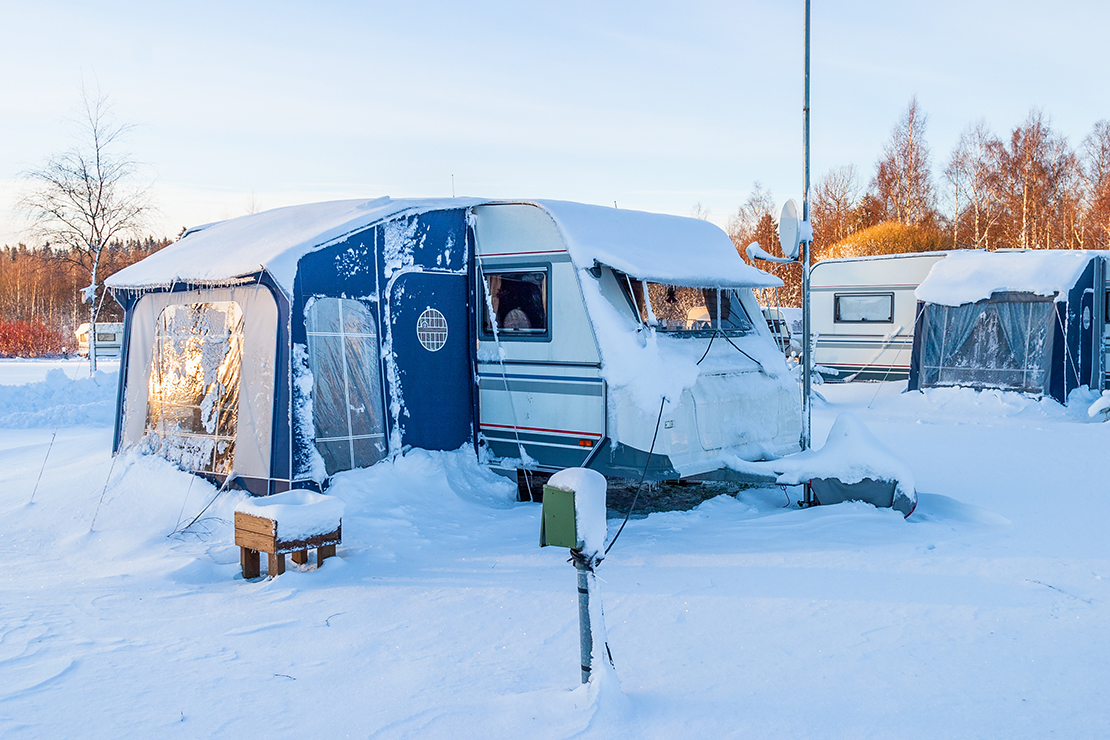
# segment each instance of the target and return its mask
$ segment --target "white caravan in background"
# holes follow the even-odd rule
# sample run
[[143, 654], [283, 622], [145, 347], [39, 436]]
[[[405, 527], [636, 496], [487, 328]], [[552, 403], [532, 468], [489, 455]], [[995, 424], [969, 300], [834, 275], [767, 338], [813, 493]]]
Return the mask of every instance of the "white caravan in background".
[[874, 380], [900, 380], [908, 378], [912, 351], [917, 302], [914, 292], [936, 263], [945, 258], [948, 252], [927, 252], [833, 259], [817, 262], [811, 270], [811, 312], [812, 332], [816, 339], [815, 363], [827, 381]]

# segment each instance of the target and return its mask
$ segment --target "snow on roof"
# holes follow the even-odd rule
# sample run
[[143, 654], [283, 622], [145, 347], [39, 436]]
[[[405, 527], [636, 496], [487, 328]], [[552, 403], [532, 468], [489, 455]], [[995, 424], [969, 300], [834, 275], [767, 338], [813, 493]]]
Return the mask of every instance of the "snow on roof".
[[167, 286], [177, 282], [204, 284], [225, 284], [231, 279], [265, 270], [291, 295], [297, 262], [304, 255], [382, 220], [405, 211], [421, 211], [439, 208], [464, 208], [483, 201], [468, 198], [413, 200], [394, 200], [384, 197], [379, 199], [335, 201], [279, 208], [218, 223], [190, 232], [176, 243], [111, 276], [106, 282], [109, 287], [124, 288]]
[[988, 252], [976, 250], [956, 250], [948, 253], [947, 257], [933, 266], [926, 278], [915, 291], [916, 299], [929, 303], [956, 306], [988, 299], [994, 292], [1022, 292], [1051, 297], [1063, 302], [1093, 256], [1090, 252], [1066, 250], [1045, 250], [1014, 252]]
[[784, 284], [778, 278], [752, 267], [743, 261], [730, 238], [718, 227], [704, 220], [561, 201], [540, 200], [535, 202], [549, 213], [563, 232], [572, 259], [578, 267], [590, 268], [595, 261], [644, 280], [677, 284], [694, 287], [775, 287]]
[[221, 284], [266, 270], [285, 291], [291, 294], [297, 263], [303, 256], [369, 226], [400, 214], [510, 202], [535, 204], [549, 213], [562, 230], [572, 259], [581, 267], [592, 267], [595, 260], [643, 279], [702, 287], [718, 286], [769, 287], [783, 284], [778, 279], [745, 264], [724, 232], [710, 223], [696, 219], [558, 201], [503, 201], [473, 198], [408, 199], [395, 200], [385, 197], [371, 200], [347, 200], [286, 207], [232, 219], [189, 231], [176, 243], [111, 276], [105, 283], [115, 289], [167, 286], [174, 283]]

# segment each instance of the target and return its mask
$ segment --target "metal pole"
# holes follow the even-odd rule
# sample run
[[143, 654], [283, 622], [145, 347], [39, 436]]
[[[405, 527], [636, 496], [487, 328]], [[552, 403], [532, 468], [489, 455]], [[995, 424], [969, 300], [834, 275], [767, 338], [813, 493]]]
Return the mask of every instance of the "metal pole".
[[591, 674], [592, 658], [592, 632], [590, 623], [589, 600], [589, 589], [588, 576], [592, 569], [587, 561], [579, 552], [572, 550], [572, 558], [577, 571], [579, 619], [580, 623], [581, 680], [583, 684], [588, 683]]
[[[810, 282], [811, 244], [808, 240], [802, 243], [803, 256], [802, 275], [803, 327], [803, 406], [801, 448], [805, 450], [811, 447], [811, 379], [813, 362], [811, 342]], [[803, 221], [808, 223], [810, 216], [809, 200], [810, 194], [810, 156], [809, 152], [810, 124], [810, 0], [805, 0], [804, 102], [803, 109], [803, 157], [804, 161], [803, 182]]]

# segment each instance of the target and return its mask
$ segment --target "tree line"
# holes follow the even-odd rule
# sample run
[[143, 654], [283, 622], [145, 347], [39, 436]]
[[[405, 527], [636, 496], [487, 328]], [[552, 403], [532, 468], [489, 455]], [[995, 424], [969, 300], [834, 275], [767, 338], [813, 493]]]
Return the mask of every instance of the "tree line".
[[[983, 119], [968, 125], [936, 178], [926, 135], [928, 117], [912, 98], [876, 161], [870, 180], [864, 183], [855, 164], [834, 168], [824, 175], [812, 190], [813, 260], [842, 257], [962, 248], [995, 249], [1110, 249], [1110, 119], [1098, 121], [1076, 149], [1052, 127], [1049, 117], [1036, 108], [1005, 136], [998, 136]], [[772, 195], [758, 184], [730, 220], [728, 230], [740, 253], [752, 241], [758, 241], [769, 253], [782, 254], [778, 249], [776, 207]], [[800, 305], [800, 268], [794, 265], [758, 264], [781, 277], [787, 285], [775, 296], [763, 296], [766, 300], [792, 306]]]
[[[75, 329], [88, 319], [88, 307], [84, 304], [81, 291], [90, 283], [92, 267], [89, 254], [79, 249], [60, 249], [48, 244], [33, 248], [21, 244], [0, 248], [0, 355], [37, 356], [59, 354], [76, 351]], [[103, 251], [99, 268], [101, 277], [105, 277], [156, 252], [171, 243], [170, 239], [150, 237], [111, 242]], [[107, 322], [122, 321], [122, 311], [115, 301], [101, 293], [97, 320]]]

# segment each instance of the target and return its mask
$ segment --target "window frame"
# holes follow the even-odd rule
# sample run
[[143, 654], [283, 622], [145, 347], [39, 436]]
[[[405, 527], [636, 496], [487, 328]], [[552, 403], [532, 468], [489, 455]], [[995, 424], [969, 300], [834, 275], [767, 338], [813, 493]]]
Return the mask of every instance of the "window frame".
[[[551, 295], [552, 291], [552, 262], [529, 262], [524, 263], [480, 265], [477, 271], [477, 288], [478, 306], [475, 314], [478, 338], [482, 341], [540, 342], [548, 342], [552, 340], [553, 315]], [[544, 276], [544, 301], [546, 309], [546, 326], [544, 331], [524, 334], [519, 334], [512, 330], [498, 329], [496, 338], [492, 330], [486, 330], [489, 306], [487, 302], [486, 276], [501, 274], [522, 272], [542, 272]]]
[[[834, 309], [834, 323], [843, 324], [893, 324], [895, 309], [895, 293], [891, 291], [873, 291], [869, 292], [834, 293], [833, 297]], [[881, 320], [863, 319], [841, 319], [841, 313], [840, 300], [845, 297], [852, 298], [874, 297], [878, 298], [883, 297], [889, 298], [889, 318]]]
[[[376, 305], [366, 299], [327, 295], [312, 296], [313, 302], [304, 311], [306, 361], [313, 372], [313, 385], [311, 395], [314, 403], [312, 425], [312, 442], [322, 457], [321, 443], [328, 445], [346, 442], [350, 459], [350, 467], [339, 467], [333, 472], [329, 471], [329, 476], [350, 470], [362, 469], [375, 464], [388, 455], [390, 426], [388, 399], [385, 390], [386, 369], [381, 357], [381, 349], [383, 339]], [[367, 434], [355, 434], [349, 411], [345, 423], [347, 434], [327, 437], [321, 436], [316, 417], [320, 377], [314, 354], [313, 338], [331, 337], [340, 339], [343, 366], [343, 392], [345, 404], [350, 407], [352, 400], [352, 386], [347, 375], [354, 362], [347, 354], [347, 342], [349, 338], [373, 339], [373, 356], [377, 358], [375, 388], [380, 404], [376, 409], [380, 414], [381, 431]], [[335, 301], [338, 309], [339, 324], [338, 331], [321, 331], [317, 328], [310, 327], [313, 311], [321, 301]], [[365, 315], [373, 325], [374, 333], [346, 332], [343, 317], [343, 307], [345, 302], [356, 304], [365, 311]], [[358, 465], [362, 460], [356, 456], [356, 443], [367, 443], [380, 439], [384, 444], [384, 449], [379, 447], [380, 456], [368, 465]], [[363, 401], [373, 404], [373, 397]]]

